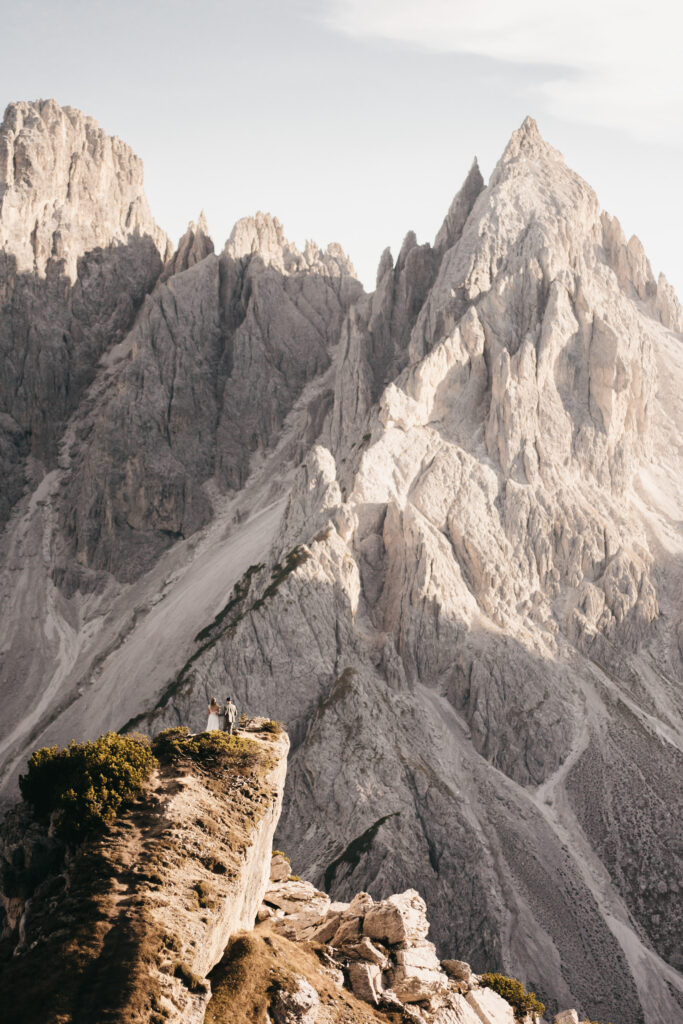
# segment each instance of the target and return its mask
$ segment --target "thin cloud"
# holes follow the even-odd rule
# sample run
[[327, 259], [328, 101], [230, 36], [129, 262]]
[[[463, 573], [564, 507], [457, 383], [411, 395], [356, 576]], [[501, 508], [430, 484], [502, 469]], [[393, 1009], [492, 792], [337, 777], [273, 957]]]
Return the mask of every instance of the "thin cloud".
[[518, 63], [536, 64], [550, 69], [539, 91], [548, 111], [564, 119], [618, 128], [640, 139], [683, 147], [683, 63], [680, 59], [683, 11], [675, 0], [576, 0], [572, 3], [553, 4], [547, 0], [484, 0], [476, 5], [467, 0], [326, 0], [318, 15], [328, 27], [351, 36], [383, 38], [440, 52], [465, 53]]

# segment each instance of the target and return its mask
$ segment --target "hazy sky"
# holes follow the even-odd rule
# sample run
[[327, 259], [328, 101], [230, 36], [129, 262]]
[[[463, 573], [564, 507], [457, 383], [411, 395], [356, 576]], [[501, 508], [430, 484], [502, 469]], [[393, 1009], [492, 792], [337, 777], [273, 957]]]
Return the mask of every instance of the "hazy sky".
[[175, 240], [203, 207], [219, 250], [237, 218], [261, 209], [277, 214], [292, 241], [341, 242], [367, 287], [372, 288], [379, 256], [387, 243], [396, 252], [406, 231], [414, 228], [420, 241], [432, 240], [476, 153], [486, 179], [513, 131], [528, 113], [536, 118], [543, 134], [597, 191], [601, 204], [642, 240], [656, 272], [663, 269], [683, 298], [683, 213], [679, 197], [683, 173], [683, 62], [680, 57], [683, 18], [674, 0], [575, 0], [570, 4], [530, 0], [362, 0], [241, 0], [4, 0], [0, 9], [0, 100], [48, 98], [79, 107], [129, 143], [145, 161], [147, 193], [156, 219]]

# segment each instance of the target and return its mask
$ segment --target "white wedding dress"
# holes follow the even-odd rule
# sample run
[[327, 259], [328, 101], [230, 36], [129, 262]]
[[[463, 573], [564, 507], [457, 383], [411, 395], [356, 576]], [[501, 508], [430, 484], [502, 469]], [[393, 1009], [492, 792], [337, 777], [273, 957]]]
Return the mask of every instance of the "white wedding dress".
[[220, 727], [219, 722], [218, 713], [209, 713], [206, 731], [218, 731]]

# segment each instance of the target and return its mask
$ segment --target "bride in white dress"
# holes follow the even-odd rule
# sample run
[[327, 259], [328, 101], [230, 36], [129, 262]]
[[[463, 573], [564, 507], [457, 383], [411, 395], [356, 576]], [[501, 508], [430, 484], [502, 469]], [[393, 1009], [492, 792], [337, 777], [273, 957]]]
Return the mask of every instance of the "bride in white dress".
[[208, 706], [208, 719], [206, 731], [210, 731], [219, 730], [220, 726], [218, 717], [220, 709], [215, 697], [212, 697]]

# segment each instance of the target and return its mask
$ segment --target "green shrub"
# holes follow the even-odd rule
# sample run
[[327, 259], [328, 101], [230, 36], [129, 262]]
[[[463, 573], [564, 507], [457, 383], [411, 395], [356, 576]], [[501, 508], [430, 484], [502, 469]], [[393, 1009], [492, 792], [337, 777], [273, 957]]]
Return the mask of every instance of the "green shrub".
[[277, 736], [281, 735], [283, 733], [284, 729], [281, 723], [277, 721], [273, 720], [269, 720], [264, 723], [262, 727], [262, 731], [271, 733]]
[[523, 984], [516, 979], [507, 977], [499, 973], [488, 973], [482, 975], [480, 979], [481, 984], [494, 990], [512, 1006], [517, 1020], [522, 1021], [528, 1012], [534, 1017], [541, 1016], [545, 1010], [545, 1005], [538, 1000], [533, 992], [527, 993]]
[[115, 817], [123, 805], [140, 791], [147, 776], [157, 763], [147, 742], [109, 732], [97, 739], [80, 744], [73, 742], [67, 748], [47, 747], [35, 751], [29, 761], [27, 774], [20, 777], [19, 783], [23, 799], [31, 806], [36, 817], [45, 821], [54, 813], [57, 830], [67, 841], [75, 841], [96, 830]]
[[152, 751], [163, 763], [171, 763], [180, 760], [189, 760], [199, 763], [207, 763], [215, 765], [226, 765], [234, 763], [236, 759], [247, 762], [259, 755], [258, 745], [252, 740], [248, 738], [217, 731], [205, 732], [190, 737], [187, 727], [175, 727], [162, 732], [152, 740]]

